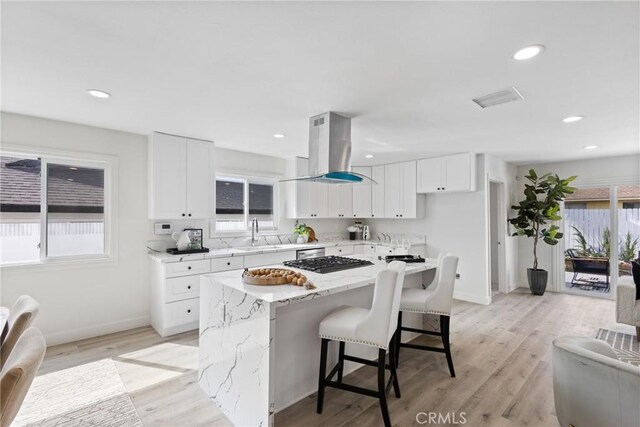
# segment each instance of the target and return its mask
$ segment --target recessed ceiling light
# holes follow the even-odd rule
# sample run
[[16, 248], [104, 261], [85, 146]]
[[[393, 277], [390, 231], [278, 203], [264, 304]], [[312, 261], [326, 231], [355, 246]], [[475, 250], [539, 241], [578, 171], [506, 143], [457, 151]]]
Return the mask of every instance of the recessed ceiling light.
[[76, 167], [69, 167], [70, 170], [78, 170], [78, 168]]
[[569, 116], [571, 117], [567, 117], [562, 120], [563, 122], [568, 123], [576, 122], [581, 120], [584, 118], [581, 116]]
[[596, 149], [599, 147], [596, 145], [589, 145], [584, 147], [582, 147], [586, 150], [591, 150]]
[[107, 92], [101, 90], [93, 89], [89, 89], [87, 90], [89, 94], [95, 97], [105, 99], [110, 97], [112, 95]]
[[277, 133], [272, 136], [275, 138], [281, 139], [286, 137], [286, 135], [281, 133]]
[[70, 178], [66, 179], [69, 181], [74, 181], [74, 179]]
[[375, 156], [371, 154], [367, 154], [366, 156], [365, 154], [365, 158], [369, 158], [369, 159], [374, 157]]
[[541, 45], [531, 45], [533, 46], [528, 46], [517, 51], [513, 56], [514, 59], [519, 60], [526, 60], [534, 57], [543, 52], [545, 48]]

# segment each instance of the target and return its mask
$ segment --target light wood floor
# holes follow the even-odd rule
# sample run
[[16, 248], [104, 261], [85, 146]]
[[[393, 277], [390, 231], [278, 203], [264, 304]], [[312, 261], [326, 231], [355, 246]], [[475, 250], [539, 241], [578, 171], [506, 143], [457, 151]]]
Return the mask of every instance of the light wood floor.
[[[468, 425], [507, 426], [517, 425], [538, 426], [557, 426], [553, 403], [551, 353], [551, 342], [556, 337], [566, 335], [594, 336], [599, 327], [634, 333], [633, 328], [614, 323], [614, 301], [563, 294], [548, 293], [542, 297], [533, 296], [526, 292], [517, 291], [510, 294], [495, 296], [493, 305], [485, 306], [456, 301], [451, 323], [453, 357], [457, 378], [449, 378], [445, 355], [402, 348], [399, 375], [402, 398], [389, 397], [389, 408], [393, 424], [403, 426], [418, 425], [415, 419], [417, 412], [464, 413]], [[150, 326], [49, 348], [39, 375], [106, 358], [114, 360], [123, 382], [145, 426], [225, 426], [231, 424], [206, 397], [197, 384], [197, 353], [198, 335], [196, 331], [162, 339]], [[374, 426], [381, 425], [379, 407], [375, 399], [334, 389], [327, 389], [323, 415], [315, 414], [315, 394], [276, 414], [276, 426], [338, 426], [343, 425]], [[353, 384], [375, 388], [376, 368], [364, 367], [345, 378]]]

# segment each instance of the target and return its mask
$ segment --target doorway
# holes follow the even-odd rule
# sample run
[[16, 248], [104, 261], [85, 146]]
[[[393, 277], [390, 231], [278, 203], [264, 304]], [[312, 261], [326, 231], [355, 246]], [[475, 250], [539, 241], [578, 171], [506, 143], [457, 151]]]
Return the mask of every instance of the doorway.
[[504, 270], [505, 263], [504, 240], [506, 233], [506, 209], [504, 205], [504, 183], [490, 180], [489, 184], [489, 253], [490, 263], [489, 263], [491, 291], [491, 296], [501, 292], [503, 293], [507, 292], [505, 278], [506, 274]]

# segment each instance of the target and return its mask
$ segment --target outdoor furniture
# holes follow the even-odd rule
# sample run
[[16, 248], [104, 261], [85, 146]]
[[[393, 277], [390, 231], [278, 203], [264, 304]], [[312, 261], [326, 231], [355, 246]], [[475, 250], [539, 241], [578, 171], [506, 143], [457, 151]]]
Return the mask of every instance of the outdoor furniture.
[[572, 264], [573, 274], [571, 281], [572, 287], [576, 285], [576, 280], [579, 274], [593, 274], [606, 276], [606, 280], [605, 285], [608, 290], [611, 283], [609, 283], [610, 265], [609, 259], [604, 257], [579, 257], [574, 250], [570, 249], [565, 252]]
[[588, 337], [561, 337], [554, 340], [552, 350], [553, 378], [553, 388], [556, 414], [561, 427], [578, 426], [640, 426], [640, 367], [621, 361], [608, 343], [597, 339]]
[[636, 286], [630, 276], [625, 276], [620, 278], [617, 286], [616, 305], [616, 322], [626, 324], [636, 327], [636, 339], [640, 342], [640, 300], [636, 300]]

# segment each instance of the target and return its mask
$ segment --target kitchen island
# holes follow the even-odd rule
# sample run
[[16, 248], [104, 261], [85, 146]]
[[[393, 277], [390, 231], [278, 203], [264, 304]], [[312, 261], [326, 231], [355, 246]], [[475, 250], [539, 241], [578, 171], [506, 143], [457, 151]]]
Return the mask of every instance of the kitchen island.
[[[210, 274], [201, 277], [200, 294], [199, 385], [234, 424], [244, 426], [273, 425], [274, 414], [316, 391], [320, 351], [319, 322], [332, 311], [343, 305], [349, 305], [370, 308], [376, 274], [387, 266], [375, 256], [360, 256], [356, 258], [371, 260], [374, 265], [325, 274], [302, 271], [317, 288], [312, 290], [290, 285], [272, 286], [245, 285], [241, 279], [242, 269]], [[407, 264], [404, 287], [421, 287], [430, 271], [436, 267], [435, 260], [427, 259], [425, 263]], [[377, 350], [368, 347], [346, 344], [347, 353], [371, 359], [376, 358]], [[423, 327], [423, 318], [418, 313], [404, 316], [406, 326]], [[329, 363], [336, 363], [337, 347], [330, 349]], [[345, 363], [345, 373], [349, 373], [361, 365]], [[406, 339], [411, 339], [410, 334], [402, 335]]]

